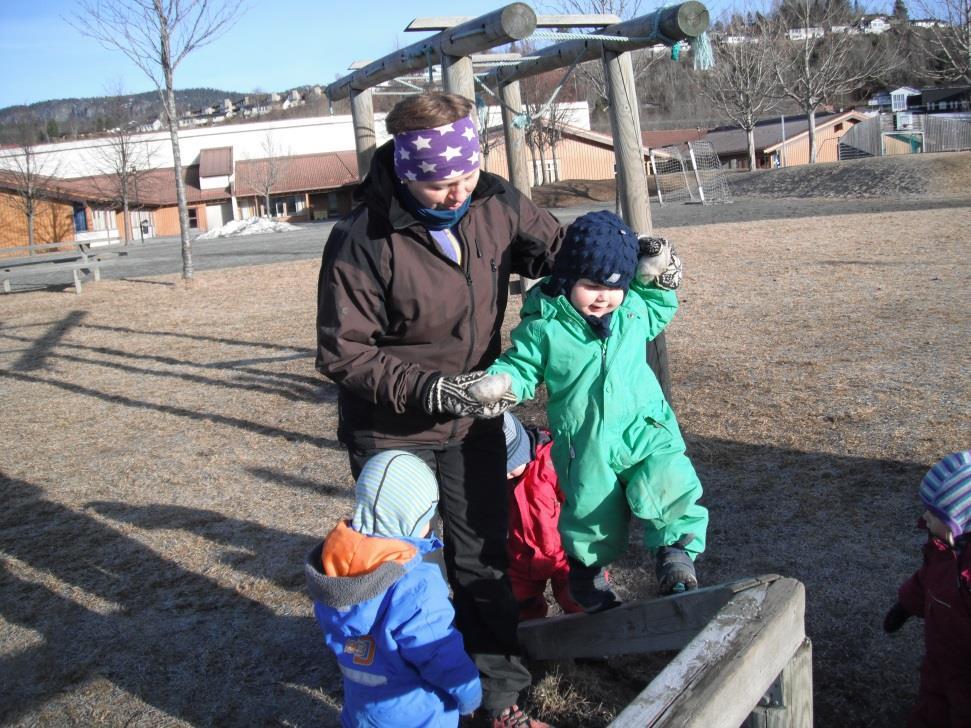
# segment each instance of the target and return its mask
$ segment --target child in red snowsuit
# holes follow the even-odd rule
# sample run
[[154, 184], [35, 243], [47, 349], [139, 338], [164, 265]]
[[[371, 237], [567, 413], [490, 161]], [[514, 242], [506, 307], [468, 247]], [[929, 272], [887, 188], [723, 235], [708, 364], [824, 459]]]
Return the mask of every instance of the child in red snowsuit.
[[547, 582], [551, 581], [554, 598], [566, 614], [584, 611], [570, 596], [568, 588], [569, 568], [558, 530], [560, 507], [563, 496], [557, 484], [557, 478], [550, 455], [552, 440], [548, 430], [533, 427], [525, 428], [516, 417], [507, 412], [502, 416], [507, 449], [507, 477], [509, 497], [508, 572], [519, 607], [520, 621], [545, 617], [549, 610], [544, 594]]
[[920, 524], [929, 530], [930, 537], [923, 550], [924, 565], [899, 588], [898, 601], [885, 616], [884, 629], [888, 632], [896, 632], [910, 616], [924, 617], [925, 653], [922, 665], [918, 701], [908, 720], [908, 728], [971, 728], [971, 450], [950, 454], [936, 464], [921, 481], [920, 496], [926, 508]]

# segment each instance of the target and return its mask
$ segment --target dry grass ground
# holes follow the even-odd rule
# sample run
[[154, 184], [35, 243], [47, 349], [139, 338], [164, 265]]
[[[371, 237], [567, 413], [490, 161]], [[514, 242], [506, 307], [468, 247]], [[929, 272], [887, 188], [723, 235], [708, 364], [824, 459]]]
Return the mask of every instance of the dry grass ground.
[[[334, 388], [313, 373], [315, 261], [202, 273], [188, 290], [174, 277], [87, 286], [83, 295], [43, 292], [0, 297], [1, 510], [0, 520], [0, 722], [11, 725], [338, 725], [341, 681], [320, 640], [303, 588], [301, 566], [305, 552], [350, 505], [351, 480], [335, 438]], [[814, 643], [817, 724], [897, 726], [916, 691], [922, 627], [915, 620], [892, 638], [881, 633], [880, 622], [899, 584], [919, 563], [917, 484], [926, 467], [943, 453], [971, 445], [968, 337], [971, 326], [971, 208], [958, 209], [698, 226], [671, 231], [687, 268], [681, 311], [669, 331], [677, 409], [712, 512], [708, 551], [698, 568], [705, 584], [771, 572], [799, 578], [808, 587], [807, 630]], [[532, 698], [538, 712], [567, 726], [601, 726], [644, 685], [658, 661], [626, 656], [603, 664], [558, 669], [542, 679]], [[637, 552], [636, 535], [615, 576], [632, 597], [652, 593], [651, 565]]]

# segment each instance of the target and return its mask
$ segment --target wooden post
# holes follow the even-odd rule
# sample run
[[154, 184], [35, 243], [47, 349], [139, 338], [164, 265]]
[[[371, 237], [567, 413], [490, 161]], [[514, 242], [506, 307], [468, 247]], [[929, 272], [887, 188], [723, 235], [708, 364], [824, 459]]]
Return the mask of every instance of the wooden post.
[[369, 170], [371, 159], [376, 149], [376, 135], [373, 108], [373, 89], [351, 91], [351, 108], [357, 154], [358, 170], [359, 179], [363, 180]]
[[442, 60], [444, 87], [447, 92], [463, 96], [474, 102], [475, 98], [475, 92], [472, 59], [467, 56], [460, 57], [442, 54]]
[[608, 90], [609, 114], [613, 136], [623, 218], [638, 234], [650, 234], [652, 230], [647, 181], [644, 167], [638, 105], [630, 53], [604, 50], [603, 63]]
[[807, 637], [758, 705], [743, 725], [743, 728], [813, 728], [812, 659], [811, 642]]
[[510, 183], [527, 198], [531, 198], [531, 188], [529, 178], [529, 161], [525, 141], [525, 130], [521, 128], [516, 128], [513, 122], [516, 116], [522, 112], [520, 85], [517, 80], [507, 84], [500, 84], [498, 91], [504, 128], [505, 148]]

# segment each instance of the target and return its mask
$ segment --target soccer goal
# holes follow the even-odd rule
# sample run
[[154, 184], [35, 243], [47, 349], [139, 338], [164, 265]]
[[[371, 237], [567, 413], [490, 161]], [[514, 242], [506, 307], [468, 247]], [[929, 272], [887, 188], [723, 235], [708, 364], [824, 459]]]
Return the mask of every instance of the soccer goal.
[[692, 202], [697, 200], [688, 177], [688, 170], [689, 164], [678, 146], [668, 146], [650, 149], [651, 166], [656, 181], [658, 200], [661, 205], [671, 202]]
[[697, 185], [699, 198], [702, 203], [728, 203], [732, 201], [727, 180], [727, 175], [711, 142], [703, 140], [688, 142], [689, 154]]

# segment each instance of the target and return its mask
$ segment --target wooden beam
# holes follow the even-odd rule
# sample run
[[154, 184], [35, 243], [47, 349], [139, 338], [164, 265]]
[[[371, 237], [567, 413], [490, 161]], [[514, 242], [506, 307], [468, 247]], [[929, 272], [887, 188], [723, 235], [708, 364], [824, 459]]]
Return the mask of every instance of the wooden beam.
[[[576, 28], [591, 27], [598, 28], [621, 22], [621, 18], [613, 14], [568, 14], [564, 15], [543, 15], [537, 16], [536, 28]], [[440, 31], [467, 22], [473, 18], [469, 16], [439, 16], [435, 17], [419, 18], [414, 20], [405, 28], [405, 32], [417, 32]]]
[[327, 86], [326, 93], [331, 101], [346, 98], [352, 90], [365, 90], [385, 81], [428, 66], [429, 62], [439, 63], [441, 55], [463, 57], [528, 37], [535, 30], [536, 16], [532, 8], [524, 3], [515, 2], [497, 10], [440, 32], [430, 37], [380, 58]]
[[516, 65], [497, 68], [487, 76], [487, 81], [504, 83], [537, 75], [548, 71], [571, 66], [576, 62], [584, 62], [600, 58], [604, 49], [619, 52], [629, 51], [661, 43], [668, 44], [691, 37], [696, 37], [708, 28], [710, 20], [707, 8], [696, 0], [688, 0], [677, 5], [662, 8], [652, 13], [606, 27], [596, 32], [598, 36], [607, 35], [630, 39], [616, 42], [593, 39], [580, 39], [567, 41], [543, 48], [532, 53], [535, 58]]
[[693, 725], [709, 728], [736, 728], [744, 722], [774, 681], [804, 643], [805, 590], [801, 582], [788, 578], [779, 579], [736, 594], [715, 617], [611, 724], [613, 728], [652, 728]]
[[547, 660], [583, 657], [601, 657], [613, 655], [678, 650], [688, 644], [711, 620], [718, 612], [738, 594], [764, 587], [777, 576], [765, 576], [701, 589], [648, 601], [632, 601], [611, 610], [591, 615], [577, 614], [524, 622], [519, 627], [519, 643], [529, 658]]

